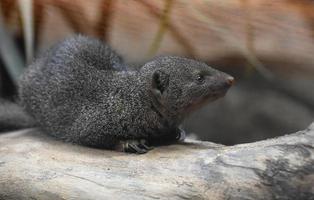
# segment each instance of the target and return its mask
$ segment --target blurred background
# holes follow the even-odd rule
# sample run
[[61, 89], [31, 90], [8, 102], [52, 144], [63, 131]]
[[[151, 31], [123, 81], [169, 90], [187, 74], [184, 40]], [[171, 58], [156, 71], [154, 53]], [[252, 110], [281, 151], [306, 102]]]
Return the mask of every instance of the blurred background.
[[224, 98], [212, 103], [192, 115], [184, 122], [183, 127], [196, 138], [230, 145], [238, 143], [250, 142], [294, 132], [305, 128], [314, 120], [314, 0], [306, 0], [163, 0], [155, 1], [147, 0], [0, 0], [0, 97], [12, 100], [16, 98], [16, 82], [19, 76], [36, 55], [48, 48], [54, 43], [74, 34], [79, 33], [96, 37], [110, 44], [135, 69], [156, 55], [178, 55], [201, 60], [216, 68], [231, 74], [236, 78], [236, 83]]

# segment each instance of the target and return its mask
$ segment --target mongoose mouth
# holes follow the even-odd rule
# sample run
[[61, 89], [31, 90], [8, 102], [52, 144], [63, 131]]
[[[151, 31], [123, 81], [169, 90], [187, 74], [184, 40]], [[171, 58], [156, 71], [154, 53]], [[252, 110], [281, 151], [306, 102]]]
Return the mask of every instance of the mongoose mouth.
[[188, 105], [186, 108], [187, 113], [188, 112], [191, 112], [196, 110], [202, 107], [210, 102], [212, 102], [224, 96], [228, 90], [234, 83], [234, 78], [230, 76], [226, 77], [224, 82], [223, 80], [218, 86], [213, 89], [214, 88], [210, 87], [209, 90], [208, 94], [205, 95], [192, 100]]
[[212, 102], [222, 97], [227, 93], [225, 91], [224, 93], [218, 94], [209, 94], [200, 98], [197, 99], [190, 102], [186, 108], [186, 111], [189, 112], [189, 113], [199, 109], [200, 108], [211, 102]]

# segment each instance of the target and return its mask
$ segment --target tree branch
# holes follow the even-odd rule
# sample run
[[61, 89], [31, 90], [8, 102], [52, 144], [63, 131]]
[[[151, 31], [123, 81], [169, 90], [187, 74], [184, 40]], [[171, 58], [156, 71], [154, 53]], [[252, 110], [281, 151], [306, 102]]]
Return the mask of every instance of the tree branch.
[[253, 143], [227, 146], [206, 142], [188, 140], [184, 143], [167, 146], [158, 147], [144, 155], [136, 155], [89, 148], [63, 143], [46, 136], [36, 129], [30, 129], [17, 132], [7, 133], [0, 135], [0, 199], [113, 199], [174, 199], [311, 199], [314, 195], [314, 123], [309, 128], [303, 131], [273, 139], [266, 140]]

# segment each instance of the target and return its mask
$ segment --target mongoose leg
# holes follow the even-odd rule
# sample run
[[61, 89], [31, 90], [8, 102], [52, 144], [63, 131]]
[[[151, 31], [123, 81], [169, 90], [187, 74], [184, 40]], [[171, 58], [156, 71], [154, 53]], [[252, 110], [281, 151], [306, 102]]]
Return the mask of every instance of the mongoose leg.
[[139, 140], [128, 140], [120, 141], [118, 145], [117, 145], [115, 149], [121, 151], [125, 152], [141, 154], [149, 152], [148, 151], [153, 149], [154, 148], [148, 145], [146, 140], [145, 139], [141, 139]]
[[179, 132], [177, 137], [179, 138], [176, 138], [180, 141], [184, 141], [186, 137], [186, 133], [184, 129], [180, 128], [178, 128], [179, 130], [178, 129]]

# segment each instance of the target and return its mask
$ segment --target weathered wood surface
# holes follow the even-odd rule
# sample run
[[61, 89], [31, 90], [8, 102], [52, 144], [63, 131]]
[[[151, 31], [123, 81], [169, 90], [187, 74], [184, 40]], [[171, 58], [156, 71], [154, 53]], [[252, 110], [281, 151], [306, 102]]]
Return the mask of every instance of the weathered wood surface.
[[41, 134], [39, 130], [32, 129], [2, 134], [0, 138], [0, 199], [255, 199], [314, 199], [314, 123], [307, 129], [297, 133], [259, 142], [239, 145], [229, 147], [212, 143], [189, 140], [181, 144], [159, 147], [144, 155], [136, 155], [82, 147], [63, 143]]

